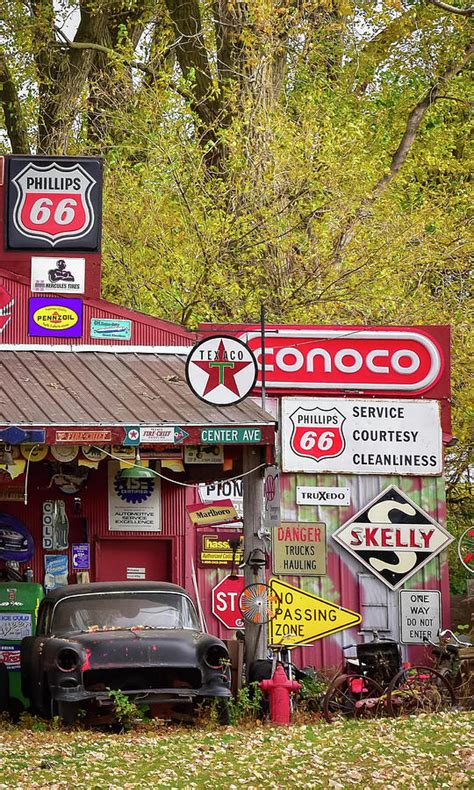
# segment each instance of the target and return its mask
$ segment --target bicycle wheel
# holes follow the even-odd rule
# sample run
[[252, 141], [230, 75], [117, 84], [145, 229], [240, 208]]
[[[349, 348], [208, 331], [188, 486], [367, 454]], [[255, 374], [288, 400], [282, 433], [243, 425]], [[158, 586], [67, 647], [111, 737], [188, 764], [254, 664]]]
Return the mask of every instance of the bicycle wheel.
[[247, 622], [257, 624], [263, 624], [274, 618], [276, 613], [276, 608], [273, 604], [278, 604], [279, 599], [270, 586], [262, 583], [255, 583], [245, 587], [240, 596], [239, 601], [239, 608], [243, 618]]
[[458, 544], [458, 555], [461, 562], [466, 569], [472, 573], [474, 573], [474, 528], [472, 527], [467, 529], [459, 539]]
[[387, 691], [387, 710], [389, 715], [394, 716], [436, 712], [452, 707], [456, 701], [455, 693], [450, 683], [442, 673], [431, 668], [419, 666], [415, 666], [400, 671], [392, 680]]
[[373, 718], [379, 711], [384, 688], [374, 680], [363, 675], [351, 674], [342, 674], [333, 679], [325, 695], [323, 702], [323, 714], [326, 720], [331, 723], [338, 715], [350, 718]]

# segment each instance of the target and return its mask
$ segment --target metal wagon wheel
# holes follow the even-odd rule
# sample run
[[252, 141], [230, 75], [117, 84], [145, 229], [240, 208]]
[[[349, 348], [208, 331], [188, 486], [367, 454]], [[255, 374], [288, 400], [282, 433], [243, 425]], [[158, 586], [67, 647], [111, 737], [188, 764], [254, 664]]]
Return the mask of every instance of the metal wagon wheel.
[[431, 668], [419, 666], [414, 666], [400, 671], [392, 680], [387, 691], [387, 710], [389, 715], [394, 716], [436, 712], [450, 708], [456, 703], [456, 697], [452, 686], [445, 676], [440, 672]]
[[464, 532], [459, 539], [458, 544], [458, 555], [460, 560], [464, 567], [472, 573], [474, 573], [474, 527], [470, 527]]
[[331, 723], [338, 715], [350, 718], [372, 718], [378, 714], [381, 704], [381, 698], [384, 693], [384, 689], [377, 681], [363, 675], [353, 674], [343, 674], [335, 677], [328, 688], [323, 701], [323, 714], [326, 720]]
[[239, 600], [239, 608], [243, 618], [247, 622], [257, 624], [263, 624], [274, 618], [276, 614], [276, 609], [279, 602], [279, 598], [270, 586], [262, 583], [255, 583], [246, 586], [241, 593]]

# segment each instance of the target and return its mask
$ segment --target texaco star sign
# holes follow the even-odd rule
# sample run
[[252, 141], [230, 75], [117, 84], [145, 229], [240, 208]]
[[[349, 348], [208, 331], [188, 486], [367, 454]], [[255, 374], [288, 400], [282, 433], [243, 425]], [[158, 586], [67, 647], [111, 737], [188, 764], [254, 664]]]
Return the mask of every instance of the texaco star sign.
[[191, 351], [186, 362], [186, 376], [188, 384], [193, 392], [203, 401], [217, 405], [223, 406], [237, 403], [246, 397], [254, 387], [257, 375], [257, 363], [254, 355], [242, 341], [229, 336], [218, 336], [203, 340], [196, 344]]

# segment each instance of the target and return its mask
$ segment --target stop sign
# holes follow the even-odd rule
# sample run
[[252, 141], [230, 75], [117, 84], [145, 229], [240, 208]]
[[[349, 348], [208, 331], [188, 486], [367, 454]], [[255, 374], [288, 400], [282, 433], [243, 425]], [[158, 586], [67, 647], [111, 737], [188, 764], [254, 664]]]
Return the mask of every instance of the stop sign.
[[212, 590], [212, 612], [223, 625], [230, 629], [235, 629], [242, 628], [244, 624], [238, 604], [240, 596], [243, 590], [245, 585], [243, 576], [237, 577], [233, 577], [229, 575], [219, 582]]

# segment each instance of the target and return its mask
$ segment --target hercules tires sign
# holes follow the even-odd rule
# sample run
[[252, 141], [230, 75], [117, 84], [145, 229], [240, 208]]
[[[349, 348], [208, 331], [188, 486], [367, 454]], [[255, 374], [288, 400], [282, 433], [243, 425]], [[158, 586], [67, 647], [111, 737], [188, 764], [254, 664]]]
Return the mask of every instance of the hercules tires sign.
[[96, 159], [59, 157], [55, 158], [12, 156], [8, 159], [7, 222], [7, 245], [9, 249], [58, 249], [98, 251], [100, 240], [102, 175], [101, 162]]

